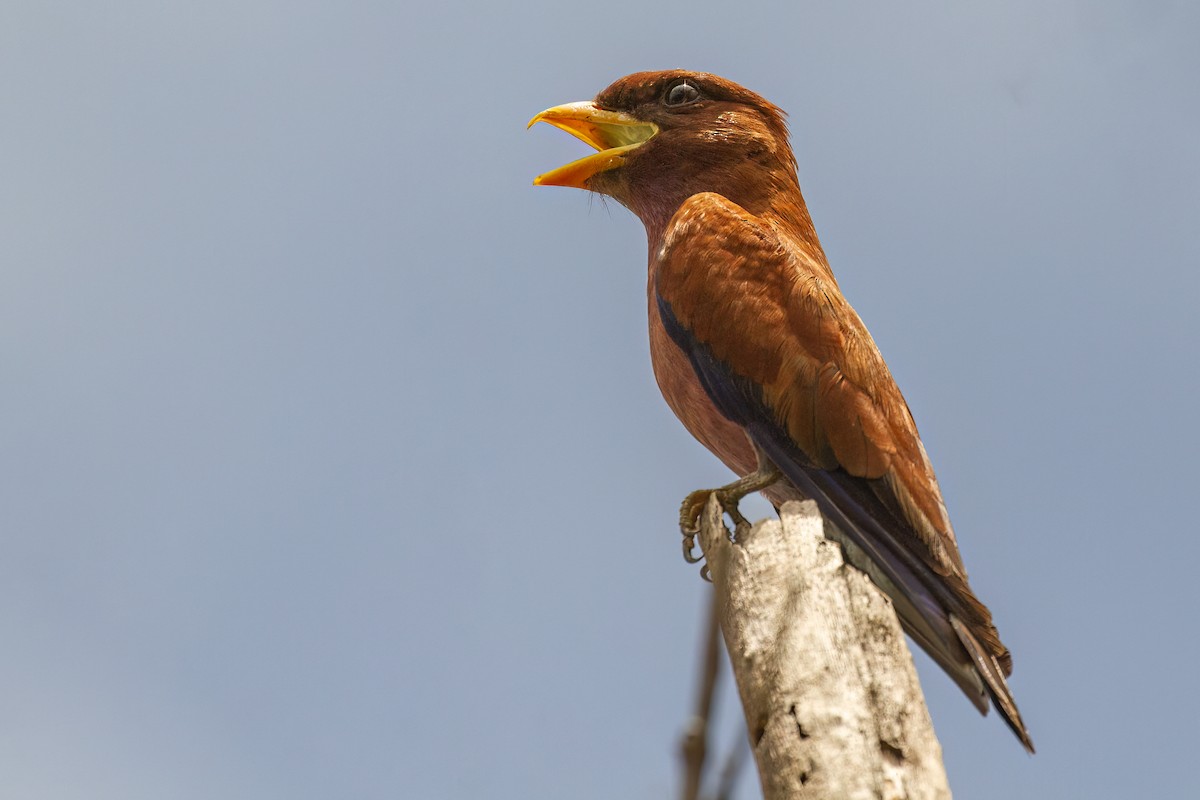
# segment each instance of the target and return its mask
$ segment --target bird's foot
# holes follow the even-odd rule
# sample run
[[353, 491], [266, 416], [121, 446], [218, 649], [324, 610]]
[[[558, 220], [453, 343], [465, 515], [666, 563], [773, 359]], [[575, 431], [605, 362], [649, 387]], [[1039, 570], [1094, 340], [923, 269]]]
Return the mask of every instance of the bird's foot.
[[685, 498], [681, 506], [679, 524], [685, 539], [694, 537], [701, 530], [701, 519], [710, 497], [715, 496], [724, 513], [729, 515], [737, 528], [749, 524], [738, 508], [739, 501], [746, 493], [730, 489], [735, 485], [734, 484], [716, 489], [707, 489], [694, 491]]
[[685, 537], [694, 536], [700, 531], [701, 516], [710, 496], [716, 490], [706, 489], [691, 492], [683, 501], [680, 509], [679, 522], [680, 528]]
[[683, 555], [686, 562], [690, 564], [698, 563], [703, 560], [703, 553], [697, 554], [695, 548], [695, 537], [700, 532], [702, 515], [710, 497], [716, 490], [706, 490], [693, 491], [686, 497], [681, 505], [679, 520], [680, 529], [683, 536]]
[[734, 541], [738, 540], [744, 531], [750, 529], [750, 523], [740, 512], [738, 505], [741, 499], [748, 494], [768, 487], [780, 479], [781, 474], [771, 463], [760, 463], [758, 470], [750, 475], [716, 489], [697, 490], [689, 494], [681, 505], [679, 522], [683, 540], [683, 554], [687, 563], [698, 563], [704, 556], [695, 554], [695, 537], [700, 532], [702, 516], [711, 496], [715, 496], [724, 514], [728, 515], [734, 523]]

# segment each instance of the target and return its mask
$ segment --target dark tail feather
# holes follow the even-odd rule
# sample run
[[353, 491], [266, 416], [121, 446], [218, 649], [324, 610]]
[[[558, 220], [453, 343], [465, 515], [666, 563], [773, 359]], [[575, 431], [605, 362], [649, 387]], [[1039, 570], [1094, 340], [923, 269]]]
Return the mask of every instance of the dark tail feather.
[[1003, 672], [995, 658], [987, 653], [967, 627], [954, 614], [950, 614], [949, 619], [962, 644], [974, 662], [977, 670], [982, 677], [988, 692], [1005, 721], [1031, 755], [1036, 751], [1022, 720], [1014, 699], [1007, 685]]

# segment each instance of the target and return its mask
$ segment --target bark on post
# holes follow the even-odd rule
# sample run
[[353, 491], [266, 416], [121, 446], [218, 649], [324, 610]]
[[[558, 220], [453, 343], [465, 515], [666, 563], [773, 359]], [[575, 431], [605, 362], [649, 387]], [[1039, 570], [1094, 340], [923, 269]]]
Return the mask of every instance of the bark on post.
[[714, 498], [705, 511], [699, 538], [721, 606], [721, 624], [740, 694], [766, 800], [816, 799], [949, 800], [950, 794], [937, 742], [900, 624], [887, 597], [863, 574], [845, 563], [839, 545], [823, 536], [823, 520], [814, 502], [789, 503], [781, 509], [781, 521], [762, 520], [733, 544]]

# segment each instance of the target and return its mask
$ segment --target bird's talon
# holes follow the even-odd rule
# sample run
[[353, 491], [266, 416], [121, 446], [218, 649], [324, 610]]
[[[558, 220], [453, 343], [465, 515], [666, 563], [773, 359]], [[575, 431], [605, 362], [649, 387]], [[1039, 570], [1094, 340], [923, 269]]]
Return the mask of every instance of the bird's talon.
[[717, 498], [723, 512], [729, 516], [734, 525], [735, 533], [740, 531], [744, 528], [748, 528], [750, 524], [746, 518], [740, 513], [739, 504], [740, 497], [736, 497], [723, 492], [716, 492]]
[[689, 535], [693, 536], [700, 531], [702, 515], [712, 490], [699, 490], [691, 493], [686, 497], [681, 505], [679, 522], [681, 530], [685, 537]]
[[685, 534], [682, 541], [683, 551], [683, 557], [687, 563], [692, 564], [700, 562], [704, 558], [703, 554], [697, 555], [694, 553], [695, 547], [695, 535]]

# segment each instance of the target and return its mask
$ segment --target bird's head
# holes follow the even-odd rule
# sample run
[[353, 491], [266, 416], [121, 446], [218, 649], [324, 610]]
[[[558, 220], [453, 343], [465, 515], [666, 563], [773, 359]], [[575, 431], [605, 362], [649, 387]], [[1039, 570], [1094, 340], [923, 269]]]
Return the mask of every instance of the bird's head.
[[595, 148], [597, 153], [536, 177], [535, 185], [569, 186], [604, 193], [630, 208], [649, 226], [664, 223], [684, 200], [700, 192], [718, 192], [755, 214], [767, 209], [779, 193], [798, 193], [795, 161], [790, 148], [783, 112], [764, 98], [732, 82], [710, 74], [680, 70], [635, 73], [616, 81], [593, 100], [557, 106], [539, 113], [528, 123], [544, 122], [563, 129]]

